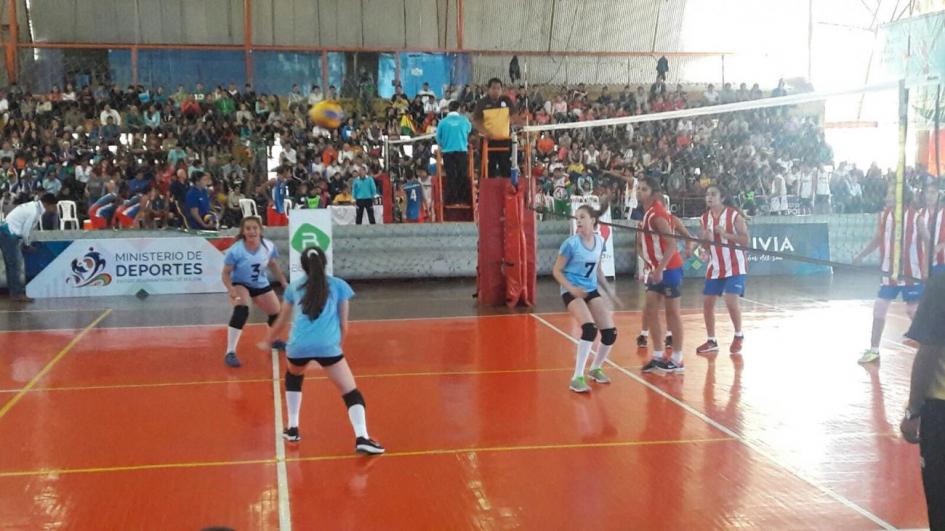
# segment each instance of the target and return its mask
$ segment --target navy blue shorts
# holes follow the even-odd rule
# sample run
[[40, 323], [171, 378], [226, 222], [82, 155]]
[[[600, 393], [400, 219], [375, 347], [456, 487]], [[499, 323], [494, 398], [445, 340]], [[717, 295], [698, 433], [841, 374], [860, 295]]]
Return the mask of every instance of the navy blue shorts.
[[877, 297], [884, 300], [895, 300], [901, 294], [903, 301], [908, 303], [917, 302], [922, 298], [924, 287], [923, 283], [904, 286], [891, 286], [885, 285], [881, 286]]
[[735, 276], [717, 279], [705, 279], [704, 295], [709, 296], [720, 296], [724, 294], [731, 294], [740, 296], [744, 296], [745, 288], [745, 275], [733, 275]]
[[667, 298], [678, 298], [681, 296], [680, 289], [682, 285], [683, 277], [683, 268], [676, 268], [663, 271], [662, 280], [659, 284], [646, 283], [647, 291], [657, 292]]

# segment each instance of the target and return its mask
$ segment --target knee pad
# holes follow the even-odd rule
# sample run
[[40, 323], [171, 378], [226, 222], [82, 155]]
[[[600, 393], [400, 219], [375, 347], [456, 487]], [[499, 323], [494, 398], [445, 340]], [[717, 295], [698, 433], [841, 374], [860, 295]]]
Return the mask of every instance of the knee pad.
[[278, 318], [279, 314], [277, 313], [278, 314], [269, 315], [267, 321], [269, 327], [270, 325], [270, 327], [275, 323]]
[[293, 374], [288, 371], [285, 374], [285, 387], [286, 391], [297, 392], [301, 392], [304, 378], [304, 374]]
[[616, 340], [617, 336], [617, 328], [610, 328], [601, 330], [601, 344], [609, 346], [614, 344]]
[[358, 389], [355, 389], [345, 394], [342, 397], [347, 408], [350, 408], [356, 405], [364, 406], [365, 404], [363, 396]]
[[239, 305], [234, 307], [232, 315], [229, 324], [230, 328], [242, 329], [248, 320], [249, 314], [249, 308], [245, 305]]
[[596, 338], [598, 329], [593, 323], [585, 323], [581, 326], [582, 330], [581, 340], [593, 342]]
[[889, 307], [892, 301], [884, 299], [877, 299], [874, 305], [874, 309], [873, 314], [874, 319], [879, 319], [884, 320], [888, 312]]

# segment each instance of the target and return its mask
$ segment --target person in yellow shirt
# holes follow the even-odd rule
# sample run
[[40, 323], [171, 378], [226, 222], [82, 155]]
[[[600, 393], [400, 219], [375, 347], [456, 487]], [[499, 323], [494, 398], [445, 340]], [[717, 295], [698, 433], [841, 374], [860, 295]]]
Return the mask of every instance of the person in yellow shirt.
[[488, 141], [488, 177], [503, 177], [507, 178], [511, 176], [511, 125], [519, 120], [514, 108], [514, 104], [510, 98], [504, 94], [502, 80], [493, 77], [488, 84], [488, 92], [477, 102], [473, 115], [473, 125]]
[[344, 190], [340, 193], [336, 195], [332, 203], [334, 205], [353, 205], [355, 201], [351, 193], [351, 189], [350, 185], [345, 185]]
[[930, 279], [906, 337], [916, 340], [920, 345], [913, 364], [909, 400], [900, 428], [905, 439], [911, 443], [918, 443], [920, 447], [923, 484], [925, 490], [930, 530], [945, 529], [945, 275], [936, 275]]

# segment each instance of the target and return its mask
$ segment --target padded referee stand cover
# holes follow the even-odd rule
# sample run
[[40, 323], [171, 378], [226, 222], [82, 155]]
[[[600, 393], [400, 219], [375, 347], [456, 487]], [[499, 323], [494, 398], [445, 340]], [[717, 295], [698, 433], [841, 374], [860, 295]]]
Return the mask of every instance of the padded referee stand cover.
[[534, 304], [536, 235], [534, 212], [526, 208], [524, 186], [516, 190], [506, 178], [488, 178], [479, 181], [479, 241], [477, 275], [479, 304], [494, 306], [505, 304], [511, 307], [522, 305], [530, 306]]

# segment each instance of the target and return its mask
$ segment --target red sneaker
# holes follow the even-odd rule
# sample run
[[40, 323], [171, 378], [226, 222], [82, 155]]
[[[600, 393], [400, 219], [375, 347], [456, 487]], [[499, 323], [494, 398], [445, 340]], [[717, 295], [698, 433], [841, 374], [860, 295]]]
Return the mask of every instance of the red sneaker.
[[706, 355], [720, 351], [716, 340], [707, 340], [705, 343], [698, 347], [696, 353], [699, 355]]
[[742, 336], [735, 336], [731, 345], [730, 349], [730, 353], [734, 355], [740, 355], [742, 350], [744, 337]]

